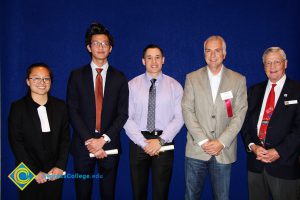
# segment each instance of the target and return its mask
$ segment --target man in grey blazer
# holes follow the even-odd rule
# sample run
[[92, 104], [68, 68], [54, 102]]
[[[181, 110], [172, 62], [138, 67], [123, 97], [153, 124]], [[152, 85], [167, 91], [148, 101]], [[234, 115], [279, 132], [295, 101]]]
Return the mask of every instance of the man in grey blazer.
[[182, 110], [185, 123], [188, 130], [187, 139], [185, 165], [186, 187], [185, 199], [190, 200], [199, 199], [204, 183], [205, 177], [208, 173], [212, 184], [214, 200], [229, 200], [229, 191], [231, 164], [236, 161], [237, 135], [242, 126], [247, 108], [247, 95], [246, 80], [244, 76], [227, 68], [222, 64], [226, 56], [226, 44], [224, 40], [221, 36], [210, 36], [204, 43], [204, 54], [207, 65], [187, 75], [182, 102]]

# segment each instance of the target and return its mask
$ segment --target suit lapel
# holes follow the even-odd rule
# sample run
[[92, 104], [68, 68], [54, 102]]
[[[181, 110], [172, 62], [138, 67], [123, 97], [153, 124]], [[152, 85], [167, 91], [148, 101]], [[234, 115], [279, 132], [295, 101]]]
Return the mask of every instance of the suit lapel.
[[26, 102], [27, 108], [26, 108], [30, 114], [31, 121], [33, 122], [33, 127], [32, 134], [36, 137], [37, 141], [37, 145], [42, 149], [41, 143], [42, 145], [42, 139], [41, 134], [42, 132], [41, 125], [37, 111], [32, 101], [33, 101], [30, 96], [27, 96], [26, 98]]
[[215, 103], [216, 104], [222, 105], [223, 103], [223, 99], [222, 101], [221, 97], [220, 93], [226, 92], [228, 91], [225, 91], [227, 87], [228, 78], [227, 75], [227, 67], [226, 69], [224, 65], [223, 67], [223, 71], [221, 77], [220, 84], [218, 89], [216, 98]]
[[[94, 96], [94, 87], [93, 78], [92, 69], [90, 65], [89, 65], [85, 68], [84, 73], [84, 80], [85, 78], [84, 83], [88, 84], [87, 85], [87, 95], [90, 96]], [[93, 97], [92, 100], [93, 98], [93, 103], [95, 103], [95, 99]]]
[[47, 103], [48, 105], [46, 109], [47, 109], [47, 115], [49, 122], [50, 129], [52, 133], [54, 132], [53, 127], [57, 127], [54, 124], [54, 115], [55, 117], [53, 106], [51, 97], [49, 95], [48, 99], [48, 103]]
[[255, 125], [257, 125], [259, 118], [264, 97], [266, 88], [267, 86], [267, 82], [264, 83], [259, 87], [257, 92], [254, 95], [256, 96], [251, 97], [257, 99], [255, 102], [256, 102], [255, 109]]
[[220, 83], [217, 94], [215, 102], [215, 105], [221, 105], [222, 107], [226, 105], [225, 104], [223, 100], [222, 99], [220, 94], [226, 92], [231, 91], [232, 93], [232, 88], [230, 88], [230, 83], [232, 80], [231, 81], [228, 75], [228, 70], [224, 65], [223, 67], [223, 71], [221, 77]]
[[106, 78], [104, 94], [102, 109], [102, 114], [101, 112], [102, 119], [104, 115], [107, 111], [106, 110], [108, 106], [109, 102], [108, 103], [109, 99], [108, 97], [112, 95], [110, 95], [113, 85], [113, 79], [114, 75], [113, 74], [113, 70], [112, 66], [109, 66], [107, 71]]
[[59, 127], [57, 123], [56, 125], [57, 120], [55, 120], [56, 118], [55, 119], [56, 114], [55, 116], [55, 111], [53, 101], [51, 96], [48, 97], [48, 101], [47, 105], [48, 103], [46, 110], [47, 108], [47, 114], [49, 122], [49, 124], [51, 132], [51, 140], [52, 140], [50, 144], [52, 144], [51, 147], [52, 148], [54, 147], [52, 146], [55, 142], [55, 138], [60, 136], [57, 133], [56, 135], [57, 131], [53, 128], [55, 127]]
[[109, 95], [110, 89], [108, 88], [110, 88], [112, 84], [113, 72], [112, 66], [109, 66], [107, 71], [106, 78], [105, 86], [104, 95], [103, 103], [104, 103], [106, 98], [104, 97], [107, 97]]
[[286, 97], [285, 98], [285, 94], [287, 94], [287, 97], [290, 92], [291, 92], [289, 88], [289, 81], [287, 78], [286, 80], [283, 87], [277, 102], [275, 107], [274, 111], [270, 120], [270, 124], [272, 120], [272, 119], [276, 118], [277, 115], [278, 117], [278, 113], [283, 113], [283, 112], [285, 108], [284, 102]]
[[208, 103], [210, 104], [208, 105], [213, 105], [213, 101], [211, 88], [208, 75], [207, 66], [206, 66], [203, 71], [200, 71], [200, 80], [199, 78], [200, 84], [198, 85], [202, 86], [203, 91], [204, 90], [203, 94], [207, 95], [206, 96], [202, 98], [206, 98]]
[[[87, 105], [90, 105], [90, 109], [94, 111], [95, 111], [96, 107], [95, 106], [95, 100], [94, 85], [93, 78], [92, 69], [90, 65], [87, 65], [84, 70], [83, 79], [84, 79], [82, 84], [86, 83], [86, 87], [82, 87], [85, 88], [86, 88], [86, 94], [89, 98], [87, 99], [91, 102]], [[91, 112], [94, 114], [95, 116], [95, 112]], [[92, 117], [95, 118], [95, 117], [96, 116]]]

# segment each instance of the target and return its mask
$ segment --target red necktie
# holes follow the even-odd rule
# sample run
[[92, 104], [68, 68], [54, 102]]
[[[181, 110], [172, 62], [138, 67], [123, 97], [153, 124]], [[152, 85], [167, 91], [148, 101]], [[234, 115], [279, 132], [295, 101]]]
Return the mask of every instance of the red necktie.
[[95, 82], [95, 96], [96, 114], [96, 129], [99, 133], [100, 132], [101, 126], [101, 114], [102, 110], [103, 96], [103, 83], [101, 74], [102, 70], [101, 68], [96, 68], [97, 74]]
[[259, 138], [263, 146], [264, 146], [265, 142], [268, 125], [271, 118], [272, 114], [274, 110], [275, 98], [275, 93], [274, 88], [276, 85], [277, 84], [272, 84], [272, 88], [271, 89], [267, 100], [266, 105], [264, 112], [263, 117], [260, 128], [259, 133]]

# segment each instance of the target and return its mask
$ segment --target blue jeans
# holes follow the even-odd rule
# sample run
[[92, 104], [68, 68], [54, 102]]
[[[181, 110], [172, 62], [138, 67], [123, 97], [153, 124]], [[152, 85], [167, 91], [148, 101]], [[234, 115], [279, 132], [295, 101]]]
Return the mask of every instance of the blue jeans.
[[229, 200], [230, 175], [231, 171], [231, 164], [221, 164], [217, 162], [214, 156], [210, 160], [206, 161], [199, 160], [187, 157], [185, 159], [185, 179], [186, 185], [185, 200], [199, 200], [204, 184], [205, 178], [208, 172], [212, 184], [213, 194], [215, 200]]

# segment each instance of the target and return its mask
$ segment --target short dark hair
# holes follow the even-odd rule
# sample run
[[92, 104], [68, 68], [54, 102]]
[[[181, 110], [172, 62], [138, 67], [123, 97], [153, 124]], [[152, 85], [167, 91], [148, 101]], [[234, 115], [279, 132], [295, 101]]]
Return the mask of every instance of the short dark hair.
[[113, 46], [114, 46], [114, 41], [112, 36], [106, 27], [101, 24], [97, 22], [93, 22], [89, 27], [86, 32], [85, 37], [85, 42], [86, 46], [91, 44], [91, 39], [93, 35], [95, 35], [102, 34], [107, 36], [109, 40], [110, 45]]
[[152, 48], [156, 48], [159, 49], [163, 57], [164, 57], [164, 55], [163, 51], [161, 47], [155, 44], [150, 44], [146, 46], [143, 51], [143, 59], [145, 55], [147, 50]]
[[53, 74], [51, 68], [46, 64], [42, 62], [37, 62], [39, 63], [34, 63], [29, 66], [26, 71], [26, 79], [28, 79], [33, 69], [37, 67], [42, 67], [47, 69], [49, 73], [52, 83], [53, 81]]

